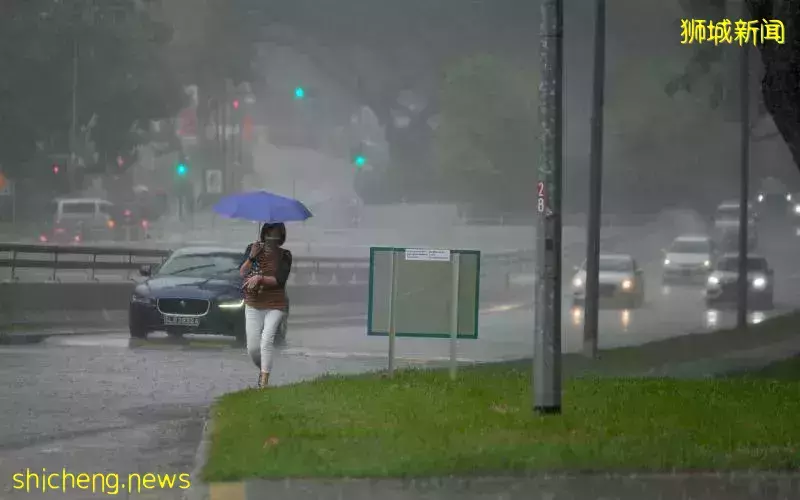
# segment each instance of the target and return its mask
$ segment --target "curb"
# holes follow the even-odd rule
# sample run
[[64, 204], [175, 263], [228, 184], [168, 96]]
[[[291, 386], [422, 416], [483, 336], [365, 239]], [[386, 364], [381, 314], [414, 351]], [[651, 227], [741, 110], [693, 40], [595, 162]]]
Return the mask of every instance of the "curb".
[[202, 481], [202, 471], [207, 461], [210, 445], [210, 440], [213, 427], [213, 422], [209, 415], [204, 419], [201, 439], [196, 451], [193, 468], [190, 473], [191, 483], [191, 487], [183, 492], [182, 496], [183, 500], [210, 500], [210, 489], [208, 485]]
[[71, 329], [37, 332], [0, 332], [0, 345], [27, 345], [39, 343], [50, 337], [67, 336], [100, 335], [109, 334], [118, 331], [118, 329], [104, 328], [99, 329]]

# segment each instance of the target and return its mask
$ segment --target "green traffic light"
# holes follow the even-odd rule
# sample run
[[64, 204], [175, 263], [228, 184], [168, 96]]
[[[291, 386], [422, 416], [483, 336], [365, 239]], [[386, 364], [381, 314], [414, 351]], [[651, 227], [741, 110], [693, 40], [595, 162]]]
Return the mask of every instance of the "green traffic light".
[[303, 99], [305, 96], [305, 92], [304, 88], [300, 87], [296, 87], [294, 93], [295, 99]]
[[185, 164], [178, 164], [176, 168], [176, 171], [179, 176], [185, 176], [188, 170]]
[[354, 162], [356, 165], [360, 167], [365, 165], [366, 161], [366, 159], [364, 156], [360, 155], [355, 157]]

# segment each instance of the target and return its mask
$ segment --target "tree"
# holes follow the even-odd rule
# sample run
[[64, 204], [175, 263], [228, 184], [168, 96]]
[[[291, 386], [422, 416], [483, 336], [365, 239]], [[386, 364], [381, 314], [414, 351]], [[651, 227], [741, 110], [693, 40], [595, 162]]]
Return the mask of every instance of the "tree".
[[445, 180], [444, 184], [460, 192], [459, 199], [477, 201], [509, 211], [533, 207], [531, 191], [534, 185], [535, 163], [538, 151], [537, 89], [538, 77], [535, 71], [487, 53], [465, 58], [448, 68], [440, 90], [441, 116], [435, 135], [436, 164], [438, 172]]
[[[85, 165], [104, 167], [123, 156], [127, 167], [135, 162], [134, 148], [144, 140], [138, 131], [154, 120], [174, 115], [184, 102], [183, 92], [165, 62], [161, 51], [170, 38], [170, 29], [155, 21], [132, 0], [51, 2], [35, 0], [17, 3], [12, 15], [0, 19], [0, 108], [0, 131], [4, 138], [4, 147], [0, 149], [0, 160], [13, 175], [35, 174], [24, 164], [35, 157], [37, 150], [62, 153], [72, 149], [83, 149], [78, 142], [91, 141], [97, 158], [83, 158]], [[71, 138], [73, 83], [77, 83], [75, 118], [76, 136]]]
[[[462, 57], [485, 50], [516, 54], [527, 52], [535, 42], [536, 32], [532, 27], [538, 7], [533, 3], [520, 0], [477, 0], [470, 2], [413, 0], [402, 2], [391, 0], [348, 0], [341, 2], [321, 2], [314, 0], [298, 0], [290, 2], [240, 0], [235, 7], [246, 13], [250, 23], [237, 25], [257, 28], [254, 38], [264, 42], [290, 46], [310, 58], [318, 68], [330, 77], [357, 105], [369, 107], [383, 127], [393, 166], [405, 172], [430, 172], [430, 157], [432, 136], [431, 119], [439, 113], [437, 91], [444, 66]], [[409, 90], [422, 97], [423, 105], [412, 109], [401, 102], [400, 95]]]
[[[800, 29], [800, 2], [792, 0], [745, 0], [753, 20], [774, 19], [779, 20], [784, 24], [786, 39], [784, 44], [767, 43], [757, 46], [764, 71], [761, 88], [765, 111], [771, 115], [775, 124], [792, 155], [795, 164], [800, 170]], [[710, 65], [702, 62], [708, 59], [709, 48], [699, 45], [696, 51], [692, 64], [687, 65], [674, 81], [680, 81], [681, 85], [668, 86], [667, 91], [684, 88], [707, 75]], [[699, 0], [685, 0], [681, 3], [687, 15], [696, 18], [725, 18], [726, 0], [715, 0], [710, 7], [707, 1]]]

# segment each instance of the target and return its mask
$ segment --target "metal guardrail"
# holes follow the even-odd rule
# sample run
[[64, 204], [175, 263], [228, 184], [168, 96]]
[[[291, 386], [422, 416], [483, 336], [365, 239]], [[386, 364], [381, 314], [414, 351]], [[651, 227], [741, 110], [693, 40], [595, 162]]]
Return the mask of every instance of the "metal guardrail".
[[[11, 281], [17, 281], [16, 273], [17, 269], [52, 269], [52, 281], [58, 281], [57, 274], [59, 270], [72, 270], [91, 271], [91, 279], [96, 280], [96, 271], [127, 271], [127, 276], [145, 265], [163, 263], [173, 251], [168, 249], [81, 246], [71, 245], [0, 243], [0, 255], [7, 254], [0, 258], [0, 267], [11, 268]], [[369, 268], [369, 259], [364, 257], [311, 257], [295, 256], [294, 264], [298, 271], [310, 271], [312, 276], [311, 281], [317, 283], [316, 275], [323, 273], [328, 269], [353, 272], [354, 276], [351, 281], [355, 281], [355, 270]], [[490, 264], [516, 267], [523, 267], [534, 260], [531, 252], [512, 252], [482, 255], [483, 266]], [[48, 255], [48, 259], [23, 257], [27, 255]], [[92, 258], [85, 260], [77, 260], [76, 256], [87, 256]], [[143, 263], [142, 258], [151, 260]], [[107, 258], [118, 258], [111, 261]]]

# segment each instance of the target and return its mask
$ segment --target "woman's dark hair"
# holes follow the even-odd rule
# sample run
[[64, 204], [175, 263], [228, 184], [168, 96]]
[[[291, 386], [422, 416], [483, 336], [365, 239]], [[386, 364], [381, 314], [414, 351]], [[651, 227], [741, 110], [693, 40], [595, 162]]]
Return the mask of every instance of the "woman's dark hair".
[[279, 232], [278, 238], [278, 246], [282, 246], [285, 242], [286, 238], [286, 229], [284, 223], [265, 223], [262, 227], [260, 233], [260, 240], [264, 242], [267, 235], [267, 231], [272, 228], [277, 228]]

